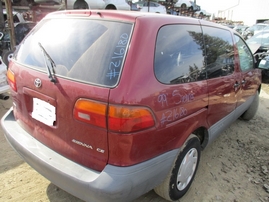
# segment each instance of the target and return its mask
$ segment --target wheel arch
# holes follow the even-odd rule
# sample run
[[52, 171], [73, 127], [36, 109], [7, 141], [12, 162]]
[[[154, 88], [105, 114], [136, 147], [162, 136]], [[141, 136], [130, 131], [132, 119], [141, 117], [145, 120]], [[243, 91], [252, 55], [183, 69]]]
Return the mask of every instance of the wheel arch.
[[202, 151], [206, 146], [207, 146], [209, 141], [209, 137], [208, 130], [204, 127], [200, 127], [198, 128], [194, 131], [191, 133], [195, 135], [199, 138], [200, 141]]
[[181, 146], [180, 144], [179, 150], [182, 151], [190, 138], [194, 136], [198, 137], [198, 138], [200, 142], [201, 150], [204, 150], [207, 145], [208, 145], [209, 141], [209, 135], [208, 131], [206, 127], [201, 126], [190, 133], [189, 134], [183, 142]]

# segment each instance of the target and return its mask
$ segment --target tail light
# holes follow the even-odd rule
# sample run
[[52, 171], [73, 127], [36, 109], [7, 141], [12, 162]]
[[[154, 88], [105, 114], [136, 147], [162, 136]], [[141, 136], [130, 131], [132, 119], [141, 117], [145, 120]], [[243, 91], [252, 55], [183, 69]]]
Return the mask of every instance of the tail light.
[[16, 93], [17, 90], [16, 81], [14, 73], [10, 70], [10, 67], [7, 72], [7, 76], [8, 82], [12, 90], [14, 90]]
[[123, 132], [125, 133], [137, 131], [149, 128], [154, 126], [155, 122], [151, 113], [148, 108], [138, 107], [119, 106], [115, 106], [111, 105], [109, 108], [108, 122], [109, 130], [117, 132]]
[[94, 125], [104, 128], [106, 128], [106, 117], [107, 105], [102, 103], [86, 99], [78, 99], [76, 103], [74, 109], [74, 113], [73, 111], [74, 116], [77, 120], [81, 121]]
[[155, 121], [152, 114], [149, 109], [142, 107], [133, 107], [121, 105], [110, 105], [108, 109], [106, 104], [86, 99], [79, 99], [76, 103], [74, 109], [74, 116], [77, 120], [91, 124], [99, 127], [106, 128], [111, 131], [123, 133], [128, 133], [143, 130], [155, 126]]

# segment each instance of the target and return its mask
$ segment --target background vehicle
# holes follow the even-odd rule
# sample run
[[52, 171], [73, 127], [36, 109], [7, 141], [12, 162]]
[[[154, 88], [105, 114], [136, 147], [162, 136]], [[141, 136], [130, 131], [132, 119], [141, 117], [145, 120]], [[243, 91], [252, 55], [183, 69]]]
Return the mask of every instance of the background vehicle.
[[135, 3], [132, 3], [130, 0], [129, 4], [132, 5], [130, 7], [132, 11], [140, 11], [141, 7], [142, 8], [139, 4]]
[[130, 10], [130, 5], [124, 0], [104, 0], [105, 4], [105, 9], [120, 10]]
[[201, 7], [193, 2], [194, 1], [190, 1], [191, 5], [189, 8], [189, 10], [194, 12], [202, 10], [201, 9]]
[[[6, 29], [4, 33], [2, 33], [2, 37], [0, 39], [0, 49], [4, 64], [5, 63], [8, 67], [9, 62], [13, 56], [13, 52], [11, 49], [11, 45], [9, 31], [7, 30]], [[37, 23], [31, 22], [24, 22], [20, 23], [17, 23], [14, 28], [15, 35], [15, 39], [16, 45], [17, 46], [36, 24]]]
[[[125, 0], [104, 0], [106, 1], [100, 0], [86, 0], [90, 9], [105, 9], [122, 10], [130, 10], [130, 5], [127, 4]], [[73, 5], [75, 1], [76, 0], [67, 0], [67, 9], [73, 9]]]
[[242, 34], [245, 30], [249, 28], [249, 26], [245, 25], [236, 25], [233, 29], [237, 31], [238, 33], [242, 35]]
[[9, 98], [9, 96], [4, 94], [8, 92], [10, 88], [7, 81], [7, 75], [6, 77], [7, 71], [7, 67], [3, 61], [1, 57], [0, 58], [0, 99], [4, 99], [5, 100]]
[[[13, 13], [13, 19], [14, 25], [15, 27], [18, 23], [22, 23], [27, 22], [24, 17], [23, 13], [18, 12], [16, 11], [11, 12]], [[6, 9], [3, 9], [3, 11], [4, 19], [6, 23], [6, 27], [8, 26], [7, 23], [7, 13]]]
[[199, 18], [210, 17], [211, 15], [211, 13], [208, 13], [206, 10], [202, 9], [200, 10], [195, 12], [195, 16]]
[[245, 38], [243, 39], [248, 39], [252, 37], [254, 35], [259, 31], [260, 31], [266, 27], [269, 26], [269, 24], [259, 23], [256, 24], [252, 26], [251, 26], [244, 31], [243, 30], [242, 36]]
[[137, 1], [139, 2], [132, 3], [132, 8], [140, 10], [142, 12], [158, 13], [165, 14], [167, 13], [166, 8], [166, 7], [158, 3], [150, 1], [151, 2], [145, 1]]
[[[105, 7], [105, 2], [102, 0], [86, 0], [86, 2], [87, 2], [90, 9], [104, 9]], [[75, 0], [67, 0], [67, 9], [73, 9], [73, 6], [75, 2]]]
[[[269, 55], [269, 31], [261, 31], [250, 38], [246, 40], [247, 44], [251, 47], [254, 47], [253, 54], [256, 55], [256, 60], [257, 58], [258, 63], [260, 63], [260, 60]], [[262, 82], [267, 83], [269, 83], [269, 70], [267, 69], [263, 69], [262, 72]]]
[[256, 31], [255, 35], [261, 32], [265, 32], [269, 31], [269, 23], [268, 26], [264, 27], [262, 30]]
[[181, 8], [179, 9], [183, 10], [193, 9], [193, 4], [188, 0], [179, 0], [174, 4], [174, 8]]

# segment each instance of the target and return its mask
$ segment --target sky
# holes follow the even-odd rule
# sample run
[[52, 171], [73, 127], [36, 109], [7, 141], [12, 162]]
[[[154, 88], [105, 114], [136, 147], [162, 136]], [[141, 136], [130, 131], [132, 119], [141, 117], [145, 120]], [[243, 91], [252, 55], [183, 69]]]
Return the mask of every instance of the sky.
[[205, 10], [210, 13], [215, 14], [213, 13], [217, 14], [219, 10], [224, 10], [234, 6], [237, 5], [240, 0], [220, 0], [222, 1], [216, 0], [196, 0], [196, 4], [200, 6], [201, 8], [201, 9]]

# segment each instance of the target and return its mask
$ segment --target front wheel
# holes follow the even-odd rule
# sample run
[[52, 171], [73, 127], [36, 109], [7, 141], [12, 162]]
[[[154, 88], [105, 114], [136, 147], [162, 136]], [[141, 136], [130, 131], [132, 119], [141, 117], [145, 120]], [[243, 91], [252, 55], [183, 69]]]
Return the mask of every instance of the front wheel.
[[159, 195], [169, 201], [174, 201], [179, 199], [184, 196], [190, 187], [192, 182], [194, 178], [199, 164], [201, 152], [201, 148], [199, 138], [192, 134], [188, 139], [184, 145], [184, 148], [180, 152], [170, 172], [162, 184], [161, 184], [153, 190]]

